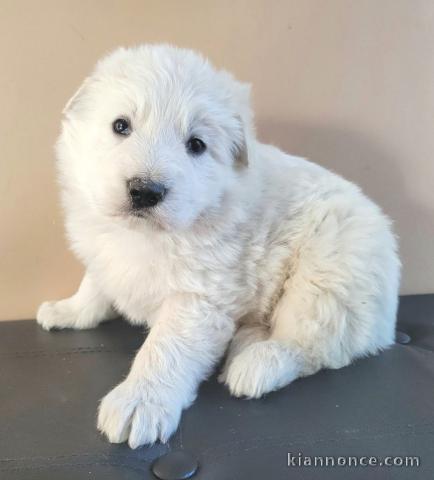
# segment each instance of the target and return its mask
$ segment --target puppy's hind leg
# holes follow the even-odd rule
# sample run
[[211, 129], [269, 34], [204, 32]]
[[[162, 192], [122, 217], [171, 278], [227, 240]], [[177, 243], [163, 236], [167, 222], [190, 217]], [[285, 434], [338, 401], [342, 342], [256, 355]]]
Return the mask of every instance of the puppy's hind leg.
[[233, 358], [227, 372], [226, 383], [233, 394], [237, 396], [259, 397], [266, 393], [284, 386], [298, 377], [312, 374], [323, 368], [340, 368], [349, 364], [353, 359], [374, 353], [393, 344], [399, 271], [399, 264], [394, 250], [395, 244], [391, 234], [373, 221], [358, 223], [360, 229], [374, 225], [370, 230], [359, 232], [349, 220], [340, 224], [336, 215], [329, 215], [326, 220], [320, 222], [315, 230], [316, 236], [304, 239], [292, 264], [292, 269], [283, 287], [283, 292], [270, 318], [271, 333], [269, 338], [249, 345]]
[[226, 383], [229, 369], [232, 362], [241, 352], [254, 343], [260, 342], [269, 337], [270, 333], [269, 328], [261, 324], [254, 323], [256, 324], [245, 324], [240, 326], [232, 339], [226, 354], [225, 362], [221, 372], [217, 380], [222, 383]]
[[89, 329], [95, 327], [104, 320], [112, 319], [117, 315], [108, 299], [103, 294], [97, 286], [87, 271], [77, 292], [72, 296], [66, 299], [42, 303], [38, 310], [36, 318], [38, 323], [47, 331], [53, 328], [60, 329], [66, 328], [81, 329]]
[[245, 396], [249, 398], [258, 398], [267, 393], [287, 385], [300, 375], [300, 366], [301, 362], [298, 356], [298, 348], [291, 349], [281, 341], [273, 338], [273, 334], [269, 332], [262, 336], [257, 327], [248, 327], [251, 331], [249, 336], [246, 331], [240, 334], [246, 334], [244, 340], [236, 344], [235, 348], [231, 348], [223, 370], [218, 380], [224, 382], [230, 390], [231, 394], [237, 397]]
[[[257, 398], [271, 391], [281, 388], [301, 376], [312, 374], [325, 365], [324, 358], [329, 356], [330, 362], [327, 366], [336, 368], [348, 363], [348, 359], [341, 358], [334, 363], [330, 356], [330, 349], [333, 350], [332, 344], [339, 341], [340, 333], [329, 331], [334, 326], [322, 324], [314, 313], [317, 308], [326, 308], [327, 298], [319, 298], [315, 295], [310, 296], [309, 291], [299, 292], [294, 288], [289, 288], [281, 297], [273, 312], [271, 319], [271, 330], [268, 337], [245, 343], [239, 348], [226, 367], [224, 380], [230, 391], [235, 397], [246, 396], [250, 398]], [[332, 301], [330, 305], [332, 318], [339, 314], [338, 310], [332, 311], [335, 306]], [[321, 304], [316, 306], [317, 300]], [[336, 351], [340, 350], [336, 344]]]

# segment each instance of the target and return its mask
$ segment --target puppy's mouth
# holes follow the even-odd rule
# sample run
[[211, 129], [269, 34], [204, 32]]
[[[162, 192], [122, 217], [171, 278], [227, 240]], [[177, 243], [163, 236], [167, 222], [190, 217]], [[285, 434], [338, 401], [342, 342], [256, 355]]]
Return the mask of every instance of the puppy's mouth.
[[151, 216], [149, 211], [144, 212], [144, 211], [131, 210], [126, 214], [129, 216], [135, 217], [138, 218], [148, 218]]
[[167, 230], [167, 225], [163, 221], [162, 217], [157, 213], [158, 207], [142, 209], [134, 209], [130, 208], [124, 209], [120, 216], [127, 221], [130, 227], [135, 228], [141, 225], [146, 224], [151, 227], [158, 230]]

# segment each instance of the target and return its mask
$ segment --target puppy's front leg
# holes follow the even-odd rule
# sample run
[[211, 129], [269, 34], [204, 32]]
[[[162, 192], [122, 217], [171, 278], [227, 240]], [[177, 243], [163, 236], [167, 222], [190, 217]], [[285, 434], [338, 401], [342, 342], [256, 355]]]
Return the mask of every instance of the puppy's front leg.
[[53, 328], [63, 329], [64, 328], [87, 329], [96, 327], [100, 322], [114, 317], [117, 315], [108, 298], [102, 292], [90, 273], [86, 271], [78, 290], [73, 296], [62, 300], [46, 302], [42, 303], [38, 310], [36, 317], [37, 321], [44, 329], [49, 330]]
[[113, 444], [127, 441], [132, 449], [141, 445], [153, 443], [158, 440], [165, 442], [177, 428], [182, 410], [190, 405], [195, 398], [198, 385], [210, 372], [212, 368], [223, 354], [234, 330], [234, 325], [232, 320], [200, 297], [188, 294], [176, 296], [165, 301], [147, 338], [137, 355], [127, 378], [110, 392], [102, 401], [99, 408], [98, 427]]

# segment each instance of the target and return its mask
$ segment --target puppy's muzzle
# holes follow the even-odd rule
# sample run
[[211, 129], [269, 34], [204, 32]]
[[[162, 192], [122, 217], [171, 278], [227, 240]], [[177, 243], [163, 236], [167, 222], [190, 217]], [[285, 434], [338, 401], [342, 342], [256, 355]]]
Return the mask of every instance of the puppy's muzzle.
[[132, 208], [135, 210], [154, 207], [163, 200], [167, 192], [167, 188], [163, 184], [142, 179], [137, 177], [127, 181], [127, 186]]

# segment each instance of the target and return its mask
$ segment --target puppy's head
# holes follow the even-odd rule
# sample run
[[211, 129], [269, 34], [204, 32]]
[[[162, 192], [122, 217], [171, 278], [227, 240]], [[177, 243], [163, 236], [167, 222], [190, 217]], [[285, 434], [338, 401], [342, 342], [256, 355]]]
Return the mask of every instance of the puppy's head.
[[65, 107], [62, 132], [57, 147], [62, 184], [78, 195], [88, 208], [112, 221], [149, 224], [164, 229], [186, 229], [208, 213], [217, 211], [228, 193], [235, 188], [237, 180], [248, 164], [248, 147], [251, 134], [251, 115], [249, 105], [249, 88], [237, 82], [226, 72], [216, 70], [200, 56], [190, 51], [167, 46], [143, 46], [133, 49], [119, 49], [98, 63], [92, 75], [87, 79]]

